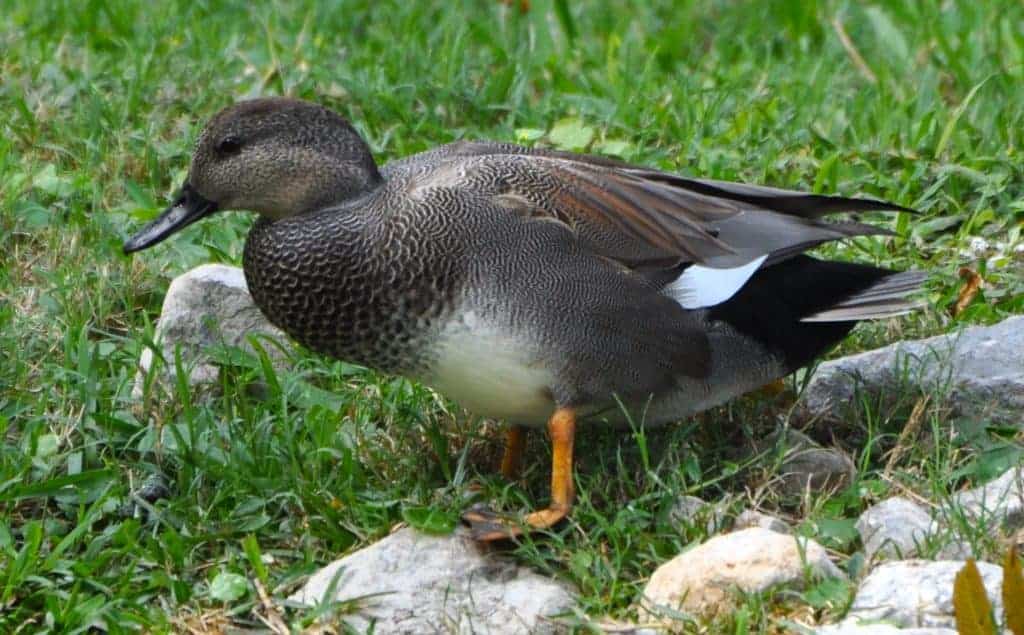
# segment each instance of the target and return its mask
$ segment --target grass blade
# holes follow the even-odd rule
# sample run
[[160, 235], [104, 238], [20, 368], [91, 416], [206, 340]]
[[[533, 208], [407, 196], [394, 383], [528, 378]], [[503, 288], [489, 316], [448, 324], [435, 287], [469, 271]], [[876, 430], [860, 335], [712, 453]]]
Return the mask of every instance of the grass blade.
[[563, 31], [570, 44], [575, 40], [577, 32], [574, 20], [570, 11], [567, 0], [554, 0], [553, 6]]
[[971, 89], [965, 98], [956, 108], [950, 117], [945, 126], [936, 147], [934, 155], [937, 160], [942, 157], [959, 120], [973, 100], [980, 88], [986, 84], [994, 75], [989, 75]]
[[99, 469], [82, 472], [76, 474], [53, 478], [42, 482], [14, 487], [9, 491], [0, 496], [0, 502], [8, 502], [22, 499], [48, 497], [61, 493], [68, 488], [79, 488], [90, 487], [113, 477], [113, 471], [108, 469]]

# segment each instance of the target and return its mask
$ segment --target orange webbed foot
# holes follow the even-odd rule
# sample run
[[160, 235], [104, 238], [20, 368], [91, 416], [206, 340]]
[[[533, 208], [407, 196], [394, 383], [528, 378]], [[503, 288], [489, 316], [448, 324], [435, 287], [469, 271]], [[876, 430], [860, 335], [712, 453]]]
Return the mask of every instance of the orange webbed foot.
[[[463, 520], [470, 525], [471, 534], [474, 539], [483, 542], [513, 539], [527, 532], [550, 528], [566, 517], [571, 508], [574, 497], [574, 488], [572, 466], [575, 429], [575, 412], [568, 408], [558, 408], [549, 421], [548, 429], [552, 444], [551, 503], [548, 508], [536, 511], [521, 518], [501, 514], [485, 508], [470, 510], [463, 515]], [[509, 433], [509, 441], [501, 471], [507, 476], [513, 471], [522, 447], [522, 428], [512, 427]]]
[[504, 514], [488, 509], [476, 509], [466, 512], [461, 518], [470, 525], [471, 538], [480, 542], [490, 542], [514, 539], [528, 533], [545, 529], [551, 528], [566, 517], [569, 511], [568, 507], [550, 507], [531, 513], [524, 517]]

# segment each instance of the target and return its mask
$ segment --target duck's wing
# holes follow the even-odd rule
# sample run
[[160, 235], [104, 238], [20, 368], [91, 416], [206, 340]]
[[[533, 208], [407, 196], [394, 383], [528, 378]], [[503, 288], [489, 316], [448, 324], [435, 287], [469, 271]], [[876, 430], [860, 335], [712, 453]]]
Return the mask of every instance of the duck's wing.
[[[599, 254], [638, 269], [671, 269], [690, 262], [718, 269], [736, 268], [761, 259], [761, 266], [773, 264], [828, 241], [861, 235], [891, 233], [884, 229], [859, 222], [827, 222], [821, 217], [838, 212], [889, 210], [913, 211], [901, 206], [877, 200], [816, 195], [768, 187], [684, 177], [605, 158], [488, 142], [457, 142], [415, 157], [424, 163], [456, 165], [466, 184], [480, 191], [526, 202], [532, 214], [547, 215], [568, 225]], [[451, 170], [440, 170], [450, 179]]]

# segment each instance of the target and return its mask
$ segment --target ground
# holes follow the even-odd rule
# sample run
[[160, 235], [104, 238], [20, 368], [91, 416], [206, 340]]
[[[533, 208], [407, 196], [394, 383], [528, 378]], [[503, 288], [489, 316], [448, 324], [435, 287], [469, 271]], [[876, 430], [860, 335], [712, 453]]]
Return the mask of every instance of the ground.
[[[119, 245], [142, 221], [155, 215], [182, 180], [197, 127], [216, 110], [242, 97], [283, 93], [318, 101], [349, 116], [381, 162], [455, 139], [486, 138], [589, 150], [692, 175], [887, 199], [922, 212], [869, 217], [898, 235], [830, 248], [828, 255], [929, 272], [928, 309], [905, 319], [863, 326], [832, 355], [866, 349], [903, 337], [935, 334], [1024, 312], [1020, 135], [1024, 129], [1024, 5], [1018, 2], [729, 2], [573, 3], [555, 0], [429, 3], [375, 0], [325, 3], [111, 2], [46, 3], [2, 0], [0, 9], [0, 250], [0, 632], [76, 632], [102, 621], [116, 630], [161, 631], [256, 625], [257, 581], [272, 598], [282, 598], [319, 565], [385, 534], [398, 522], [446, 532], [470, 499], [490, 498], [509, 511], [545, 503], [548, 461], [543, 438], [530, 439], [526, 480], [509, 485], [493, 474], [503, 436], [421, 386], [301, 352], [287, 374], [242, 357], [221, 374], [222, 397], [202, 402], [180, 386], [132, 397], [132, 380], [170, 278], [203, 262], [238, 263], [249, 217], [229, 213], [196, 226], [142, 256], [125, 258]], [[1021, 433], [975, 425], [973, 434], [954, 434], [939, 409], [917, 414], [918, 436], [887, 460], [912, 408], [873, 413], [815, 436], [852, 453], [861, 471], [846, 490], [792, 501], [772, 493], [773, 463], [736, 452], [774, 429], [782, 404], [750, 398], [659, 431], [589, 432], [580, 440], [577, 506], [569, 524], [513, 549], [514, 558], [579, 586], [581, 615], [629, 620], [638, 591], [656, 566], [706, 534], [702, 526], [679, 528], [666, 513], [683, 492], [739, 507], [754, 501], [835, 550], [840, 565], [855, 571], [861, 561], [853, 520], [868, 504], [908, 489], [934, 500], [993, 475], [1022, 454]], [[726, 620], [692, 627], [710, 632], [771, 632], [795, 617], [807, 622], [842, 615], [851, 589], [834, 585], [776, 602], [754, 595]], [[315, 611], [281, 609], [292, 628], [344, 619], [347, 604]], [[965, 310], [951, 317], [964, 266], [980, 274], [986, 284]], [[262, 399], [242, 388], [255, 376], [268, 386]]]

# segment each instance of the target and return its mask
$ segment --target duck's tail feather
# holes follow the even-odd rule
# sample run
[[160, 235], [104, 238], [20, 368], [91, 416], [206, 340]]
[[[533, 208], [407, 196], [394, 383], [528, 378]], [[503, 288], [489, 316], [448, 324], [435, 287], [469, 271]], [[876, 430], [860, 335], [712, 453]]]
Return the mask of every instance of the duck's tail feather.
[[920, 289], [927, 276], [924, 271], [910, 270], [885, 276], [866, 289], [851, 295], [829, 308], [804, 317], [800, 322], [838, 322], [888, 318], [906, 314], [924, 306], [923, 301], [909, 297]]
[[728, 300], [708, 309], [708, 320], [725, 322], [741, 334], [752, 339], [781, 360], [788, 373], [804, 366], [846, 336], [858, 320], [888, 317], [905, 313], [919, 306], [911, 297], [925, 279], [923, 272], [898, 272], [861, 264], [820, 260], [804, 255], [799, 255], [756, 272], [742, 289]]

